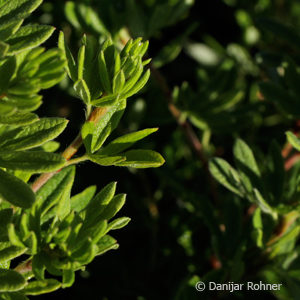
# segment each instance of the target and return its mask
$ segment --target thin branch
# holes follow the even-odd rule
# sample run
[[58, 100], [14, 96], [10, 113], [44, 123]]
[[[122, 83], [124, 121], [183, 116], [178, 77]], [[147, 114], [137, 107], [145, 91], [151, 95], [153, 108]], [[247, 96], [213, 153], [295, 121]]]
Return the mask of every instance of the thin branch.
[[285, 161], [284, 166], [286, 171], [287, 171], [293, 167], [300, 159], [300, 153], [296, 153], [294, 154]]
[[[64, 151], [61, 155], [68, 161], [74, 156], [82, 145], [83, 143], [82, 137], [80, 132], [79, 134], [73, 141]], [[51, 178], [57, 173], [61, 171], [61, 168], [60, 170], [53, 172], [43, 174], [38, 177], [31, 186], [33, 191], [36, 192]], [[107, 111], [107, 107], [98, 107], [100, 108], [95, 108], [90, 115], [87, 120], [88, 122], [92, 122], [96, 124]], [[71, 165], [68, 163], [64, 166]]]
[[277, 227], [276, 230], [275, 234], [273, 235], [267, 243], [266, 245], [269, 247], [271, 246], [281, 238], [288, 230], [293, 223], [298, 219], [299, 215], [300, 214], [296, 211], [292, 211], [283, 216], [283, 217]]

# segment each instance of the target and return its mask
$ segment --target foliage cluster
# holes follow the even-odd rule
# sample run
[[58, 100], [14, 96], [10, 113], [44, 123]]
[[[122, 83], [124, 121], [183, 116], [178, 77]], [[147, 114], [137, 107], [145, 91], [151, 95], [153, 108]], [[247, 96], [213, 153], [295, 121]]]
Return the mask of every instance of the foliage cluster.
[[[158, 153], [151, 150], [137, 149], [127, 150], [134, 144], [157, 130], [157, 128], [141, 130], [123, 135], [103, 145], [112, 132], [117, 126], [125, 110], [127, 99], [143, 88], [149, 77], [149, 71], [144, 72], [144, 66], [150, 62], [142, 60], [149, 44], [138, 39], [128, 41], [122, 51], [116, 48], [109, 38], [104, 44], [83, 37], [77, 60], [73, 58], [61, 32], [59, 39], [59, 48], [46, 49], [40, 46], [52, 35], [54, 28], [48, 25], [30, 24], [22, 26], [24, 21], [42, 2], [41, 0], [1, 0], [0, 27], [1, 51], [0, 73], [1, 77], [0, 130], [0, 264], [0, 299], [28, 299], [26, 295], [39, 295], [72, 286], [75, 279], [75, 271], [81, 270], [96, 257], [112, 249], [118, 248], [117, 241], [107, 233], [125, 227], [131, 219], [126, 217], [112, 219], [125, 203], [126, 194], [116, 194], [116, 183], [112, 182], [96, 193], [96, 186], [90, 186], [80, 193], [70, 196], [75, 176], [75, 164], [87, 160], [94, 162], [101, 166], [124, 166], [134, 168], [158, 167], [165, 161]], [[61, 153], [54, 153], [60, 145], [53, 140], [61, 134], [68, 124], [68, 120], [56, 117], [40, 118], [33, 112], [40, 106], [43, 97], [39, 95], [41, 90], [49, 88], [59, 83], [65, 76], [65, 69], [73, 82], [73, 90], [86, 106], [86, 120], [77, 138]], [[86, 153], [71, 159], [84, 143]]]

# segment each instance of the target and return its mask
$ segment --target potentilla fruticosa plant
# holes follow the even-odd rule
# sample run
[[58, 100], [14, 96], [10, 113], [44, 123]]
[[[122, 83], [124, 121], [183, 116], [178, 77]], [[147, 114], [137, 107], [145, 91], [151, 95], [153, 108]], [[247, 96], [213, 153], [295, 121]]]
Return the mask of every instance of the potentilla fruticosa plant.
[[[108, 233], [127, 225], [131, 218], [125, 217], [114, 218], [125, 202], [126, 194], [116, 194], [116, 183], [112, 182], [97, 192], [95, 186], [90, 186], [77, 195], [71, 195], [77, 163], [89, 160], [101, 166], [113, 166], [137, 168], [160, 167], [165, 161], [156, 151], [130, 148], [138, 141], [157, 131], [157, 128], [146, 129], [124, 135], [113, 140], [108, 138], [117, 126], [126, 108], [127, 99], [139, 92], [149, 80], [149, 70], [144, 70], [150, 60], [143, 60], [149, 44], [141, 39], [129, 40], [123, 48], [116, 47], [109, 37], [102, 44], [83, 36], [77, 58], [71, 54], [62, 32], [59, 36], [59, 48], [47, 49], [40, 46], [53, 34], [54, 28], [47, 25], [31, 24], [23, 25], [24, 20], [41, 4], [43, 0], [0, 0], [0, 299], [28, 299], [27, 296], [52, 292], [60, 288], [70, 287], [74, 283], [76, 271], [84, 269], [95, 257], [118, 247], [117, 241]], [[56, 117], [40, 118], [33, 112], [42, 104], [42, 97], [39, 92], [54, 86], [66, 77], [66, 72], [73, 83], [74, 92], [85, 105], [86, 119], [77, 137], [63, 152], [55, 153], [60, 145], [53, 140], [62, 133], [68, 124], [68, 120]], [[85, 154], [77, 155], [77, 149], [85, 147]]]

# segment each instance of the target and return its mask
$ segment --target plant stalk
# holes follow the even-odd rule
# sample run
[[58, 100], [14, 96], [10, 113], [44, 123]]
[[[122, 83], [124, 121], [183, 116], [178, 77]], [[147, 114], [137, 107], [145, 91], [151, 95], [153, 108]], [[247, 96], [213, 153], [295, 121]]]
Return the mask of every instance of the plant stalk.
[[[83, 161], [82, 159], [73, 160], [73, 163], [70, 163], [70, 159], [75, 155], [81, 146], [82, 146], [83, 142], [81, 135], [81, 133], [78, 134], [78, 135], [69, 146], [65, 149], [61, 155], [67, 160], [65, 167], [71, 164]], [[53, 172], [46, 173], [39, 176], [33, 183], [31, 187], [34, 192], [36, 192], [51, 178], [57, 173], [61, 171], [61, 168], [60, 170]], [[87, 120], [88, 122], [92, 122], [96, 125], [103, 116], [104, 116], [107, 111], [107, 107], [96, 107], [88, 117]]]

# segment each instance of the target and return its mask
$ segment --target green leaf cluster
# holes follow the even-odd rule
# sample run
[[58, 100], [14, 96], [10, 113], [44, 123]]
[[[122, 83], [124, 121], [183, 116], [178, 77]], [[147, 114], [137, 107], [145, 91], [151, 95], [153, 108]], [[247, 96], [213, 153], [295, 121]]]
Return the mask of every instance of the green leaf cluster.
[[[83, 36], [76, 61], [71, 53], [61, 31], [59, 39], [59, 48], [47, 49], [40, 46], [53, 34], [54, 28], [48, 25], [30, 24], [23, 26], [23, 21], [41, 4], [43, 0], [0, 0], [0, 179], [0, 299], [28, 299], [27, 295], [38, 295], [73, 286], [75, 278], [75, 271], [84, 269], [95, 257], [118, 247], [117, 241], [109, 235], [110, 231], [120, 229], [129, 224], [130, 218], [126, 217], [114, 218], [125, 203], [126, 194], [116, 194], [116, 182], [110, 183], [97, 193], [94, 185], [75, 195], [71, 195], [75, 177], [75, 164], [88, 159], [102, 166], [112, 165], [139, 168], [160, 167], [165, 161], [156, 151], [142, 149], [128, 150], [133, 144], [155, 132], [157, 128], [146, 129], [127, 134], [102, 145], [117, 126], [125, 110], [127, 98], [137, 94], [147, 83], [151, 71], [143, 69], [151, 60], [142, 61], [148, 47], [148, 42], [144, 42], [140, 39], [130, 40], [122, 50], [108, 38], [104, 44]], [[86, 120], [77, 139], [78, 149], [84, 142], [86, 154], [70, 159], [74, 154], [68, 155], [68, 151], [74, 149], [72, 143], [63, 153], [54, 153], [61, 146], [55, 140], [66, 128], [68, 120], [56, 117], [39, 118], [34, 112], [42, 103], [41, 90], [48, 89], [62, 81], [67, 73], [73, 82], [74, 93], [86, 104]], [[17, 258], [19, 263], [16, 267], [12, 261]], [[88, 14], [93, 19], [93, 13], [89, 8]]]

